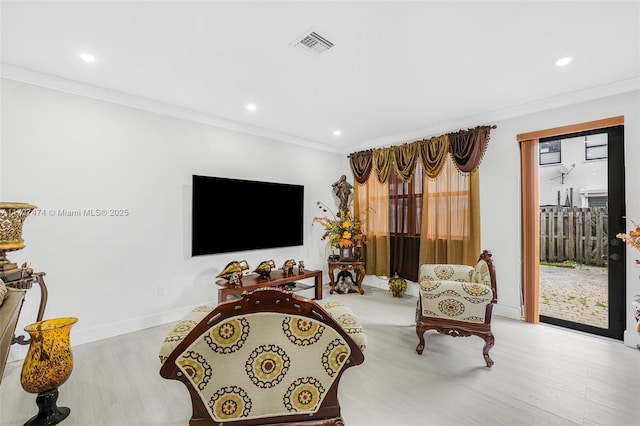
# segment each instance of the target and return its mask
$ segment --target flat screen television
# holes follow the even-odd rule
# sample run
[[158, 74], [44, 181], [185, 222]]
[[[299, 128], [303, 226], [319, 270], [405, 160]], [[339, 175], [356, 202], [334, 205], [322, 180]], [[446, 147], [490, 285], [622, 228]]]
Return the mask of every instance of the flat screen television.
[[300, 185], [205, 176], [193, 175], [192, 186], [192, 256], [252, 250], [289, 247], [303, 245], [304, 203], [304, 186]]

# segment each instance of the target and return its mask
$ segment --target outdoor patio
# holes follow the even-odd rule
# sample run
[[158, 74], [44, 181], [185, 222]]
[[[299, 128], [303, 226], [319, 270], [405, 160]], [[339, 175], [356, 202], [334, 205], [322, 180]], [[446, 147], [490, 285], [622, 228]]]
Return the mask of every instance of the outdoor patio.
[[608, 328], [608, 269], [603, 267], [578, 265], [574, 268], [540, 265], [540, 314], [542, 315], [603, 328]]

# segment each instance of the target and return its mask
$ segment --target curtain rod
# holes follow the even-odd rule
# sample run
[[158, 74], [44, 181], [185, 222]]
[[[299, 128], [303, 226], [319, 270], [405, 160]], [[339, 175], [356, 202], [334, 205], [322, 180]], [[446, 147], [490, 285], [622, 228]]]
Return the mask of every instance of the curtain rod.
[[[444, 133], [438, 136], [427, 137], [420, 139], [414, 140], [410, 142], [404, 142], [400, 144], [401, 145], [409, 144], [419, 142], [430, 139], [437, 138], [444, 136], [448, 136], [450, 134], [468, 131], [472, 131], [476, 129], [484, 127], [488, 127], [491, 129], [496, 129], [497, 125], [494, 124], [490, 126], [486, 125], [479, 125], [475, 127], [471, 128], [464, 129], [460, 129], [456, 131]], [[369, 150], [386, 148], [384, 147], [377, 147], [375, 148], [371, 148], [367, 150], [363, 150], [352, 153], [348, 155], [348, 159], [352, 155], [353, 155], [368, 151]], [[393, 145], [387, 146], [390, 148], [400, 145]]]

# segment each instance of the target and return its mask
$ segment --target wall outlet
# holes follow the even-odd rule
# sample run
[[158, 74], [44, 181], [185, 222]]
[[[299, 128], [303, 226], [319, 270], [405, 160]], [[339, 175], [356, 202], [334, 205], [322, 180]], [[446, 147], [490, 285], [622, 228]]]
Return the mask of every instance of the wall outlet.
[[165, 296], [167, 292], [167, 284], [158, 284], [157, 289], [158, 296]]

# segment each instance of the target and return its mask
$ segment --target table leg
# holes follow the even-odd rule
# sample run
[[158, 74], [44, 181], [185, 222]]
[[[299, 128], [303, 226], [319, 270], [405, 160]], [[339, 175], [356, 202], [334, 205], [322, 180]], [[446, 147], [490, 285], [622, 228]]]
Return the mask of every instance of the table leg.
[[335, 287], [336, 283], [333, 269], [330, 269], [329, 271], [330, 283], [331, 284], [330, 289], [330, 294], [333, 294], [335, 291]]
[[356, 270], [356, 278], [358, 290], [360, 294], [364, 294], [364, 290], [362, 288], [362, 284], [365, 274], [365, 269], [366, 268], [362, 267]]
[[322, 291], [323, 293], [322, 284], [323, 286], [322, 279], [322, 273], [319, 273], [315, 278], [315, 299], [318, 300], [322, 299]]

